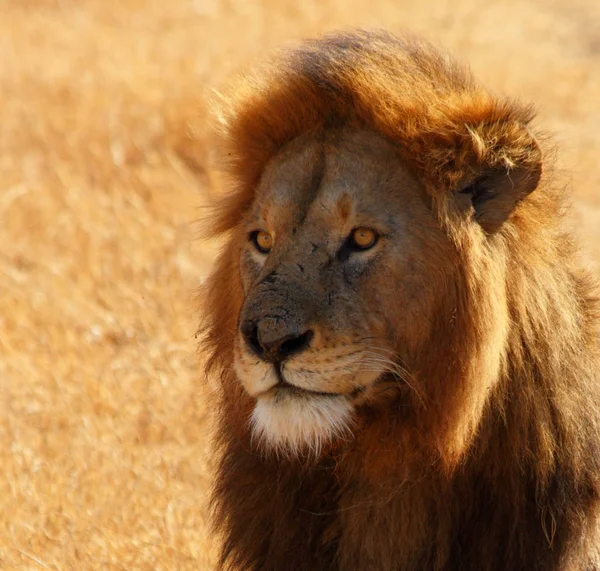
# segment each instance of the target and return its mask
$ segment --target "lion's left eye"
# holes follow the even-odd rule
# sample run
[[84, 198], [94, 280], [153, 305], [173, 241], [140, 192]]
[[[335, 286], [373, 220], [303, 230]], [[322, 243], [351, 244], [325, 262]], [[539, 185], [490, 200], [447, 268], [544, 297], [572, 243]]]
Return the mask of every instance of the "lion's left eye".
[[379, 236], [375, 230], [367, 227], [358, 227], [353, 230], [350, 236], [352, 246], [357, 250], [366, 250], [372, 248], [377, 242]]

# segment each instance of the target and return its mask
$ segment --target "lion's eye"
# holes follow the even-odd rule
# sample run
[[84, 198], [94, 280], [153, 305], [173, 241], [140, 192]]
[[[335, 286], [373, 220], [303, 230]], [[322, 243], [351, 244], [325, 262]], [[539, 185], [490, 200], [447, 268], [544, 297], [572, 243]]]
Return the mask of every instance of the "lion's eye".
[[352, 231], [351, 236], [352, 245], [358, 250], [366, 250], [374, 246], [377, 242], [378, 238], [378, 234], [373, 229], [365, 227], [358, 227]]
[[265, 254], [269, 253], [272, 249], [273, 241], [272, 235], [263, 230], [258, 230], [251, 233], [250, 238], [257, 250], [262, 253]]

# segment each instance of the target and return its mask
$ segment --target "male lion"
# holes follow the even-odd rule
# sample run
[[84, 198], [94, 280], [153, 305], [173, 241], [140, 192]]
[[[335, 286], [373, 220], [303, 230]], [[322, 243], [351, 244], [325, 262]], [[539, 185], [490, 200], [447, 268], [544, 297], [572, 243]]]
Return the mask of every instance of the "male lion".
[[245, 79], [223, 100], [224, 155], [233, 188], [217, 207], [212, 229], [229, 237], [206, 289], [206, 341], [211, 357], [208, 370], [221, 376], [217, 446], [219, 461], [214, 494], [215, 522], [224, 539], [220, 568], [250, 571], [598, 570], [596, 534], [600, 510], [600, 386], [598, 382], [598, 305], [594, 283], [578, 262], [576, 249], [564, 226], [564, 200], [531, 127], [532, 109], [493, 95], [475, 83], [467, 71], [426, 44], [381, 33], [354, 32], [307, 42]]

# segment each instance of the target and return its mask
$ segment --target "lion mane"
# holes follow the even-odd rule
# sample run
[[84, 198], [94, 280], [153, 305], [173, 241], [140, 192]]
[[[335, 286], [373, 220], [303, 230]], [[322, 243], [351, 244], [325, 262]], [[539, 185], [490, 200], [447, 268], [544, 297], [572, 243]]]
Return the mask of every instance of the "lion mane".
[[[230, 189], [216, 204], [210, 224], [211, 233], [225, 235], [225, 245], [204, 288], [204, 348], [209, 354], [207, 373], [220, 379], [217, 398], [216, 475], [213, 493], [214, 523], [223, 541], [219, 568], [248, 571], [360, 570], [387, 571], [600, 570], [598, 555], [600, 499], [600, 384], [598, 380], [598, 301], [595, 283], [582, 266], [566, 225], [564, 189], [551, 169], [548, 138], [532, 134], [533, 108], [491, 94], [475, 82], [467, 70], [426, 43], [381, 32], [352, 31], [304, 42], [242, 78], [221, 100], [218, 113], [222, 130], [222, 158]], [[431, 319], [431, 334], [406, 364], [428, 406], [393, 397], [374, 406], [360, 405], [349, 435], [333, 440], [314, 457], [270, 453], [258, 445], [250, 427], [254, 402], [236, 377], [234, 343], [244, 302], [239, 263], [242, 221], [249, 211], [267, 164], [288, 144], [304, 136], [348, 127], [370, 130], [395, 146], [398, 158], [422, 185], [425, 204], [456, 251], [459, 267]], [[456, 197], [466, 195], [473, 201], [473, 220], [460, 219], [454, 206]]]

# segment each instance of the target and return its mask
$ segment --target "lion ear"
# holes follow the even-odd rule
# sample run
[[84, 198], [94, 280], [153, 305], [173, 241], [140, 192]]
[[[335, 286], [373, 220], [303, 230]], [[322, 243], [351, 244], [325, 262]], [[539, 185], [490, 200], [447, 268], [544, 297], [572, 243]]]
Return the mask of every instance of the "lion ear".
[[479, 130], [469, 129], [468, 141], [462, 159], [463, 166], [468, 166], [468, 175], [460, 176], [455, 192], [469, 197], [475, 214], [475, 219], [487, 234], [496, 232], [508, 218], [518, 204], [537, 188], [542, 174], [542, 152], [537, 140], [523, 124], [502, 125], [498, 123]]

